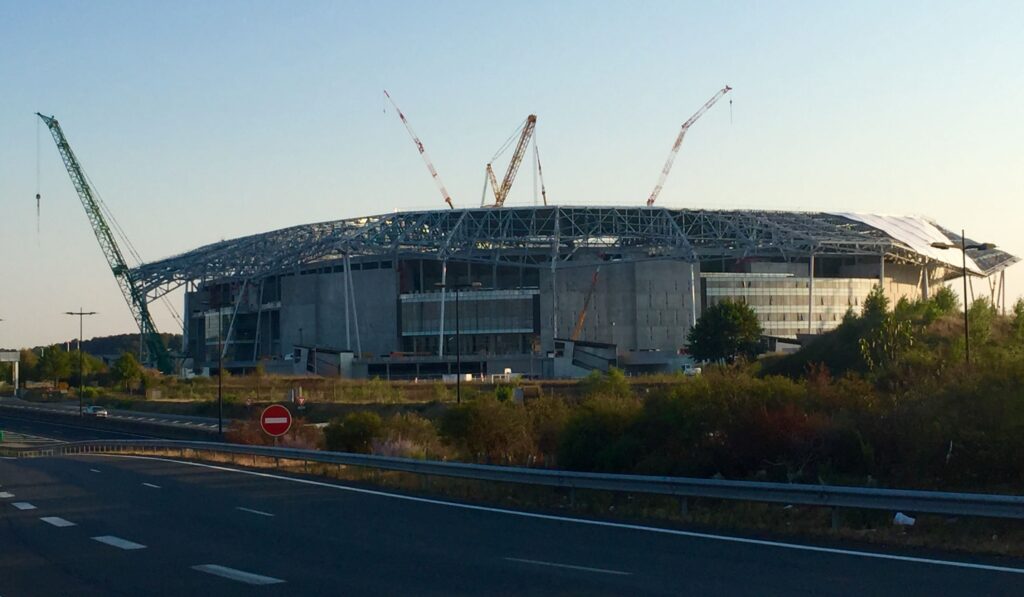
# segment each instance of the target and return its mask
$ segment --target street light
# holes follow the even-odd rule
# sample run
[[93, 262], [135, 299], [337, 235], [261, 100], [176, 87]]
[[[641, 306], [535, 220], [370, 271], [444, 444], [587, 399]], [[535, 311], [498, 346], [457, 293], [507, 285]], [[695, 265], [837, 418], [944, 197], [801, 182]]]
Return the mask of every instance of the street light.
[[963, 292], [964, 314], [965, 361], [968, 367], [970, 366], [969, 327], [967, 298], [968, 294], [966, 260], [966, 249], [990, 250], [995, 248], [995, 244], [991, 243], [979, 243], [967, 245], [965, 239], [965, 233], [962, 228], [961, 235], [961, 240], [960, 244], [950, 243], [934, 242], [930, 244], [934, 248], [945, 250], [950, 249], [959, 249], [962, 255]]
[[97, 314], [96, 312], [84, 312], [80, 306], [80, 310], [76, 312], [69, 311], [64, 313], [73, 316], [78, 316], [80, 320], [80, 331], [78, 343], [79, 363], [79, 390], [78, 394], [79, 400], [79, 415], [82, 416], [83, 412], [84, 375], [82, 344], [84, 323], [84, 316], [89, 316]]
[[[457, 404], [461, 404], [461, 348], [460, 331], [459, 302], [461, 291], [465, 289], [472, 288], [476, 289], [481, 287], [481, 282], [473, 282], [466, 284], [454, 284], [435, 283], [435, 287], [443, 289], [450, 289], [455, 291], [456, 321], [456, 340], [457, 376], [456, 380], [457, 394]], [[442, 331], [445, 323], [441, 321]]]

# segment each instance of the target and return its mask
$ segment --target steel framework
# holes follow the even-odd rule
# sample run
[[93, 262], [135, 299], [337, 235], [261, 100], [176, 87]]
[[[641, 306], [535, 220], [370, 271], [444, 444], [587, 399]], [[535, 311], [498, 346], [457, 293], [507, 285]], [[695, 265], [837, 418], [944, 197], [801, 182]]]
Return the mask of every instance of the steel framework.
[[[572, 267], [574, 254], [581, 249], [630, 250], [628, 259], [674, 259], [692, 262], [718, 258], [779, 258], [789, 261], [818, 256], [876, 256], [894, 262], [925, 264], [927, 258], [879, 229], [837, 215], [815, 212], [680, 209], [634, 207], [535, 206], [497, 209], [484, 208], [399, 212], [297, 226], [215, 243], [169, 258], [141, 265], [130, 272], [139, 290], [152, 300], [183, 285], [208, 281], [257, 280], [273, 273], [290, 271], [331, 259], [364, 255], [415, 255], [487, 263], [508, 263], [537, 268]], [[1007, 253], [993, 249], [968, 253], [989, 276], [1020, 260]]]

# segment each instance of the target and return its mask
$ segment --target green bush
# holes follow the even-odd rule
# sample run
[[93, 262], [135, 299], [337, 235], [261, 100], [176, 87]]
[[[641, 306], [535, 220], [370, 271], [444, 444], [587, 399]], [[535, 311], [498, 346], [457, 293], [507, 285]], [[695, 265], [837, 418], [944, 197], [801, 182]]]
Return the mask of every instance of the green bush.
[[364, 453], [369, 453], [374, 439], [379, 438], [383, 430], [383, 422], [378, 414], [367, 411], [359, 411], [347, 415], [343, 418], [335, 419], [324, 428], [324, 437], [326, 450], [333, 451]]

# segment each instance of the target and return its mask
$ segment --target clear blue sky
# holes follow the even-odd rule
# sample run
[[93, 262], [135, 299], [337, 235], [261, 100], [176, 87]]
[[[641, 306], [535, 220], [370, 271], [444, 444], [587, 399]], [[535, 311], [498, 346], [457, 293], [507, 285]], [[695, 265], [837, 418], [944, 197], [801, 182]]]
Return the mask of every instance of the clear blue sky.
[[[77, 321], [60, 313], [80, 307], [101, 312], [87, 322], [86, 336], [132, 331], [134, 326], [49, 137], [41, 130], [42, 232], [36, 233], [37, 110], [57, 116], [89, 176], [147, 261], [222, 239], [296, 224], [443, 204], [395, 114], [383, 112], [382, 88], [391, 91], [423, 139], [458, 206], [479, 204], [486, 160], [529, 112], [536, 113], [549, 198], [563, 204], [641, 204], [653, 186], [680, 123], [723, 84], [733, 85], [733, 108], [722, 102], [691, 130], [660, 201], [667, 206], [865, 211], [925, 215], [1023, 256], [1024, 124], [1024, 2], [520, 2], [31, 2], [0, 0], [0, 244], [5, 254], [0, 279], [0, 345], [34, 345], [77, 336]], [[525, 170], [508, 203], [533, 202], [529, 172]], [[1010, 269], [1009, 297], [1024, 293], [1024, 264]], [[158, 325], [172, 331], [170, 318], [157, 308]]]

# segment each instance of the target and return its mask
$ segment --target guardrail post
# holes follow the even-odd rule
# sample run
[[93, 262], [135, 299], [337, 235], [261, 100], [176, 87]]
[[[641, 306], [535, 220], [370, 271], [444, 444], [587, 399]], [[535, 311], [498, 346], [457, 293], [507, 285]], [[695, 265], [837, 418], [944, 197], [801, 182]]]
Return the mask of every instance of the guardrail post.
[[570, 487], [570, 494], [569, 492], [570, 501], [569, 505], [571, 509], [575, 508], [575, 487]]
[[680, 516], [685, 519], [689, 518], [689, 514], [688, 497], [679, 497]]
[[841, 523], [841, 515], [838, 507], [831, 507], [831, 527], [833, 531], [839, 530]]

